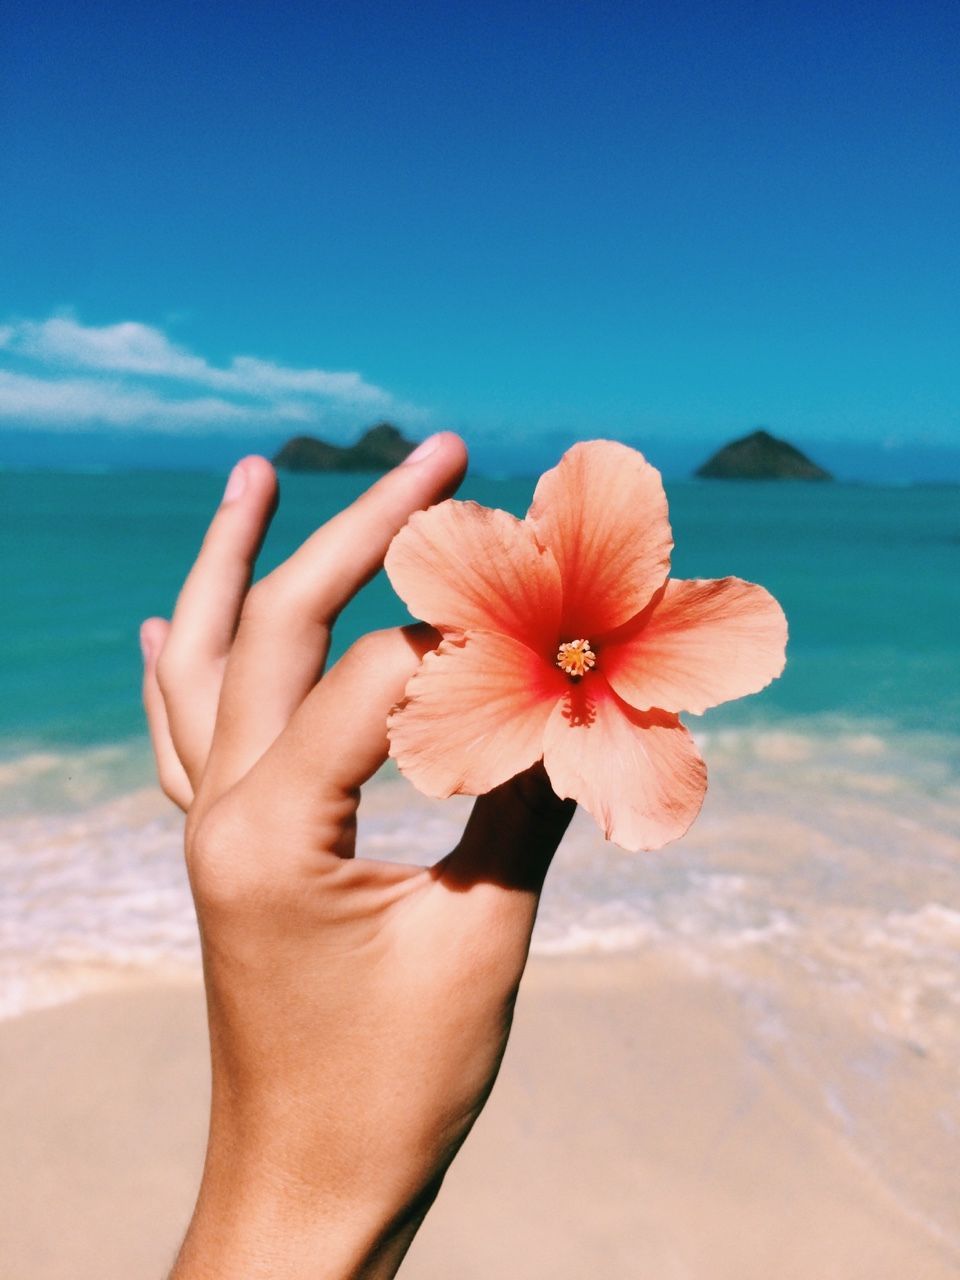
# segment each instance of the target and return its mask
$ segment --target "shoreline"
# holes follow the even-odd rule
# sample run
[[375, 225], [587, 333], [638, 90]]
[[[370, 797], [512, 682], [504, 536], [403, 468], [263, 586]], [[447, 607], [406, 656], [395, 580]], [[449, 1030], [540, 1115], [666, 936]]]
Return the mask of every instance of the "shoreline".
[[[960, 846], [960, 787], [956, 784], [960, 739], [917, 734], [904, 742], [861, 725], [821, 725], [812, 733], [785, 725], [753, 731], [709, 726], [697, 731], [712, 777], [703, 812], [686, 837], [660, 855], [633, 857], [605, 844], [589, 816], [577, 814], [546, 884], [533, 943], [534, 955], [618, 954], [648, 947], [689, 952], [694, 961], [749, 970], [760, 952], [787, 966], [815, 965], [825, 986], [858, 982], [873, 1008], [893, 1023], [909, 1016], [920, 1039], [927, 1035], [927, 992], [960, 1008], [955, 956], [960, 940], [960, 895], [954, 870]], [[13, 810], [0, 816], [0, 876], [9, 892], [0, 909], [0, 1018], [152, 974], [200, 972], [196, 923], [182, 862], [182, 819], [154, 784], [129, 787], [142, 763], [114, 749], [30, 757], [0, 766], [0, 799]], [[359, 819], [358, 854], [390, 861], [432, 864], [455, 845], [470, 809], [469, 798], [429, 801], [386, 766], [365, 789]], [[944, 1018], [947, 1040], [958, 1036]]]
[[[578, 1280], [591, 1273], [619, 1280], [643, 1276], [705, 1280], [823, 1280], [824, 1275], [853, 1280], [947, 1280], [960, 1272], [960, 1249], [945, 1241], [960, 1221], [930, 1222], [855, 1150], [839, 1118], [816, 1106], [784, 1056], [758, 1045], [742, 997], [712, 973], [696, 974], [653, 949], [627, 955], [533, 957], [521, 990], [514, 1029], [498, 1084], [400, 1272], [410, 1280], [448, 1280], [455, 1257], [457, 1279]], [[10, 1275], [40, 1280], [116, 1280], [161, 1274], [170, 1265], [191, 1207], [203, 1153], [207, 1095], [206, 1031], [201, 988], [192, 981], [150, 981], [25, 1014], [0, 1024], [0, 1110], [8, 1154], [2, 1195], [8, 1218], [0, 1248]], [[913, 1090], [893, 1096], [908, 1124], [934, 1065], [917, 1056]], [[948, 1204], [950, 1166], [938, 1170]]]

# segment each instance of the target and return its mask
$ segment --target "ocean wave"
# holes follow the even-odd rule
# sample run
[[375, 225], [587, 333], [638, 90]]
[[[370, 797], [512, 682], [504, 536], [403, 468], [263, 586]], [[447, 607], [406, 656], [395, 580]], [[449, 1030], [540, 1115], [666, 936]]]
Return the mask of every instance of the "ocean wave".
[[[654, 855], [629, 855], [601, 841], [589, 816], [578, 813], [547, 881], [532, 950], [544, 956], [657, 948], [734, 975], [760, 955], [803, 971], [821, 985], [874, 987], [875, 970], [883, 968], [900, 1010], [922, 1022], [922, 1004], [910, 991], [960, 992], [955, 956], [960, 928], [958, 743], [946, 735], [890, 733], [884, 726], [832, 719], [747, 729], [726, 728], [696, 733], [711, 770], [711, 787], [701, 818], [683, 841]], [[199, 960], [196, 928], [182, 861], [180, 815], [149, 785], [149, 745], [141, 740], [78, 751], [8, 753], [0, 765], [0, 873], [8, 890], [0, 904], [0, 1010], [11, 1013], [85, 990], [92, 983], [157, 971], [196, 972]], [[431, 864], [456, 844], [471, 803], [463, 797], [440, 803], [420, 796], [388, 766], [365, 790], [357, 848], [365, 856]]]

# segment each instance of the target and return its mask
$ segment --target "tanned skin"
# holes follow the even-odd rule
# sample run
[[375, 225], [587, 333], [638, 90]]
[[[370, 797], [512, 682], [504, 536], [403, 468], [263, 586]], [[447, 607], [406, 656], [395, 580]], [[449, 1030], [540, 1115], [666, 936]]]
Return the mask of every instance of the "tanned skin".
[[458, 846], [434, 868], [371, 861], [353, 856], [360, 788], [387, 758], [386, 717], [437, 634], [422, 625], [367, 634], [325, 672], [331, 630], [339, 612], [380, 567], [390, 540], [412, 513], [452, 494], [466, 470], [466, 450], [458, 437], [443, 432], [317, 531], [283, 564], [251, 588], [254, 561], [277, 502], [277, 479], [267, 460], [250, 456], [237, 465], [170, 620], [155, 617], [143, 623], [144, 696], [161, 786], [186, 813], [186, 858], [202, 939], [212, 1067], [212, 1102], [206, 1163], [195, 1211], [170, 1280], [335, 1280], [393, 1276], [461, 1144], [490, 1094], [504, 1051], [544, 876], [573, 809], [557, 800], [539, 768], [478, 800]]

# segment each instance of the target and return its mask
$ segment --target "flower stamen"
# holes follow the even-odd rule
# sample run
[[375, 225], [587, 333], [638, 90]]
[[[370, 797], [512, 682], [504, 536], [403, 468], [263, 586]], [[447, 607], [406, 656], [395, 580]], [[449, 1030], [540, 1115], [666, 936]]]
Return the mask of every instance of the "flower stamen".
[[556, 657], [556, 663], [558, 667], [573, 679], [580, 679], [591, 669], [596, 665], [596, 655], [591, 649], [589, 640], [582, 638], [560, 644]]

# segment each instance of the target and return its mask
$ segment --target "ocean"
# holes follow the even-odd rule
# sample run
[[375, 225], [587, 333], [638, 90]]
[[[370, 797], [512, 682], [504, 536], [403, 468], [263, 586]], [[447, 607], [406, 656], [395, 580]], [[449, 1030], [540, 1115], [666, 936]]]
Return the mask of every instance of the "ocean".
[[[723, 978], [751, 1015], [755, 1052], [788, 1065], [873, 1166], [897, 1145], [896, 1168], [908, 1168], [911, 1205], [944, 1232], [951, 1217], [944, 1168], [956, 1167], [960, 1137], [960, 495], [960, 489], [685, 482], [669, 485], [677, 577], [736, 575], [765, 584], [783, 603], [791, 626], [787, 673], [764, 693], [688, 720], [709, 765], [711, 784], [703, 815], [685, 839], [654, 854], [630, 855], [603, 843], [590, 819], [578, 814], [548, 880], [532, 947], [541, 956], [651, 948]], [[180, 856], [181, 820], [155, 787], [139, 698], [138, 621], [168, 611], [221, 490], [222, 476], [169, 472], [37, 473], [0, 472], [4, 618], [0, 644], [0, 1017], [151, 975], [197, 976], [199, 960], [196, 930]], [[359, 852], [399, 860], [436, 861], [455, 843], [470, 802], [425, 800], [388, 767], [367, 787], [360, 824]], [[262, 560], [266, 570], [366, 483], [359, 477], [288, 476]], [[403, 622], [407, 614], [381, 574], [343, 614], [335, 652], [367, 629]], [[885, 1096], [921, 1069], [930, 1106], [904, 1127], [877, 1120]], [[522, 515], [534, 481], [471, 478], [461, 494]]]

